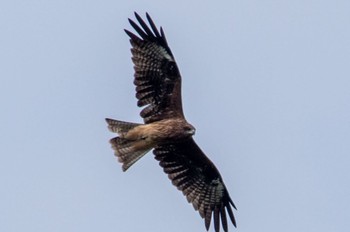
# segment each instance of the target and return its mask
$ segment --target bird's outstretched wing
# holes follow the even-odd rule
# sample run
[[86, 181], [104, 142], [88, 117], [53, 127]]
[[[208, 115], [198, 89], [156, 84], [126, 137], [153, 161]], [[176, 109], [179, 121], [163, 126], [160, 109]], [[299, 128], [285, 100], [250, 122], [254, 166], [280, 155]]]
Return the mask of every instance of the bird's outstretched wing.
[[150, 27], [146, 24], [140, 16], [135, 11], [135, 16], [139, 24], [138, 26], [133, 20], [129, 19], [130, 25], [137, 31], [138, 36], [127, 30], [124, 31], [129, 35], [132, 48], [132, 60], [134, 64], [135, 73], [134, 78], [134, 83], [136, 86], [136, 96], [138, 100], [137, 104], [141, 107], [145, 107], [140, 114], [144, 119], [145, 123], [149, 123], [167, 118], [180, 117], [184, 117], [183, 114], [181, 98], [181, 77], [173, 55], [168, 45], [162, 27], [159, 31], [148, 14], [146, 14]]
[[220, 217], [224, 232], [228, 231], [228, 227], [226, 214], [226, 210], [234, 226], [236, 226], [236, 223], [231, 206], [236, 209], [234, 204], [230, 197], [219, 172], [215, 166], [201, 150], [192, 138], [181, 142], [165, 144], [157, 147], [153, 151], [157, 160], [160, 161], [160, 165], [168, 175], [169, 178], [176, 187], [183, 192], [189, 202], [193, 204], [194, 209], [199, 211], [201, 217], [204, 218], [207, 231], [210, 225], [211, 219], [213, 216], [215, 231], [219, 232], [220, 228]]

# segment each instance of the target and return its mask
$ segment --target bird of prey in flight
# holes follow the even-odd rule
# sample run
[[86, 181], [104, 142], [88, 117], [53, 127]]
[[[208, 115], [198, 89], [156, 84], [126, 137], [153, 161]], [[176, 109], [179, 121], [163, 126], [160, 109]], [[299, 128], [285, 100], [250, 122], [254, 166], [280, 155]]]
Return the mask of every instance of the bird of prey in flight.
[[148, 152], [152, 149], [156, 159], [174, 185], [182, 192], [204, 220], [206, 229], [209, 229], [213, 217], [215, 231], [220, 232], [220, 220], [224, 232], [228, 231], [228, 224], [227, 213], [235, 228], [236, 224], [232, 208], [236, 208], [218, 170], [196, 143], [193, 138], [195, 131], [194, 126], [187, 122], [183, 113], [181, 94], [181, 76], [173, 55], [168, 45], [163, 29], [158, 30], [150, 16], [146, 12], [146, 16], [149, 26], [136, 12], [135, 14], [138, 24], [129, 18], [129, 21], [136, 33], [125, 30], [126, 34], [130, 37], [132, 60], [134, 64], [134, 82], [136, 90], [137, 105], [143, 108], [140, 114], [145, 124], [127, 122], [106, 118], [110, 132], [118, 133], [118, 137], [112, 138], [110, 142], [115, 153], [122, 165], [122, 170], [125, 171]]

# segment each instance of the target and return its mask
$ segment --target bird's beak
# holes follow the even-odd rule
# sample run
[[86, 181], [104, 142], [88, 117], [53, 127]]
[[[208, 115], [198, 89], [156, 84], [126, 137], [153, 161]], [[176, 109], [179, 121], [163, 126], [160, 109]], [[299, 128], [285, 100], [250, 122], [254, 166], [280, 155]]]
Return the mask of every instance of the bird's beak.
[[194, 135], [196, 131], [197, 130], [193, 129], [189, 131], [190, 136], [191, 135]]

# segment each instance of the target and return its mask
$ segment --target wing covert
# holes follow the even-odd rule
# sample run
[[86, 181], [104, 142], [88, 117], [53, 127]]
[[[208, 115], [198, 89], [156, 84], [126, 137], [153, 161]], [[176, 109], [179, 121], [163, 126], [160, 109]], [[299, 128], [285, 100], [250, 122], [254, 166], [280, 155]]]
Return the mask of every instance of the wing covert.
[[220, 229], [220, 218], [224, 232], [228, 231], [228, 226], [226, 212], [227, 212], [234, 226], [236, 226], [236, 222], [231, 207], [236, 208], [230, 197], [219, 172], [212, 162], [205, 155], [194, 141], [192, 138], [185, 141], [158, 146], [154, 150], [155, 157], [159, 162], [165, 173], [167, 173], [169, 178], [176, 187], [183, 192], [189, 203], [192, 203], [194, 209], [199, 211], [200, 216], [205, 220], [206, 229], [208, 230], [213, 217], [215, 231], [218, 232]]
[[134, 77], [134, 83], [136, 87], [136, 93], [137, 103], [139, 107], [144, 107], [140, 114], [144, 119], [145, 123], [149, 123], [167, 118], [176, 117], [184, 117], [183, 114], [181, 98], [181, 77], [173, 55], [167, 43], [164, 32], [160, 27], [160, 33], [148, 14], [146, 16], [150, 27], [145, 23], [139, 15], [135, 11], [135, 16], [139, 25], [130, 19], [128, 20], [137, 33], [138, 36], [127, 30], [124, 30], [130, 38], [132, 57], [135, 72]]

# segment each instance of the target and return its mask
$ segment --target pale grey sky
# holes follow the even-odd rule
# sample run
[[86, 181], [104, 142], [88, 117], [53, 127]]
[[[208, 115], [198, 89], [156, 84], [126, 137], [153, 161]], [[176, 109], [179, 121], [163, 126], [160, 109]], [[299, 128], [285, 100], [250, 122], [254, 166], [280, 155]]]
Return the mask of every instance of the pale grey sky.
[[236, 215], [238, 228], [229, 227], [230, 231], [308, 232], [349, 231], [350, 189], [350, 1], [274, 1], [270, 0], [218, 1], [38, 1], [14, 1], [0, 1], [0, 104], [1, 108], [0, 145], [0, 231], [52, 232], [101, 231], [107, 232], [160, 231], [205, 231], [204, 222], [182, 195], [170, 182], [150, 153], [124, 174], [107, 141], [115, 135], [108, 132], [104, 118], [109, 117], [130, 121], [141, 122], [134, 94], [132, 63], [128, 38], [123, 29], [131, 29], [127, 20], [136, 10], [142, 17], [147, 10], [158, 26], [163, 26], [170, 46], [175, 56], [183, 78], [183, 100], [186, 117], [197, 129], [195, 140], [218, 167], [237, 207]]

